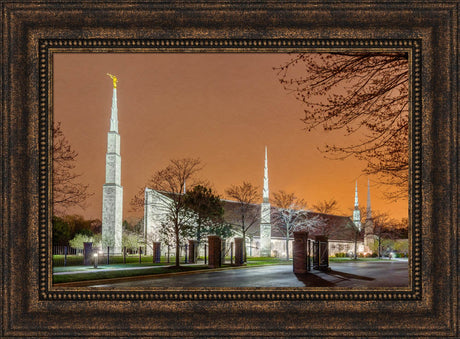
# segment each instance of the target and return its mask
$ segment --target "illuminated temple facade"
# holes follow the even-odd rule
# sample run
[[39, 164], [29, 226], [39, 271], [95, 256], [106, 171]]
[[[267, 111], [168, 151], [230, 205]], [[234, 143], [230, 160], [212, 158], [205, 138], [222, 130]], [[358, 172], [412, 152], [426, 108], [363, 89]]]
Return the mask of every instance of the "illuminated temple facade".
[[[267, 149], [265, 149], [265, 161], [262, 200], [261, 204], [250, 204], [247, 214], [247, 222], [251, 224], [246, 233], [246, 252], [248, 256], [262, 257], [286, 257], [286, 238], [279, 229], [271, 223], [271, 218], [276, 208], [270, 205], [269, 198]], [[361, 230], [361, 221], [359, 213], [354, 212], [353, 217], [343, 216], [305, 211], [305, 217], [319, 220], [323, 226], [309, 233], [309, 237], [313, 238], [317, 235], [326, 235], [329, 239], [329, 252], [331, 256], [337, 253], [345, 253], [349, 255], [354, 254], [356, 229]], [[148, 241], [160, 241], [161, 224], [165, 221], [168, 205], [172, 202], [171, 193], [158, 191], [147, 187], [145, 191], [144, 202], [144, 235]], [[222, 200], [224, 211], [224, 218], [227, 223], [234, 225], [240, 224], [241, 220], [239, 211], [240, 205], [237, 201]], [[357, 243], [357, 253], [370, 253], [369, 243], [374, 239], [371, 230], [372, 224], [371, 219], [367, 219], [365, 225], [365, 232], [359, 232]], [[370, 218], [370, 192], [368, 186], [368, 204], [367, 217]], [[241, 231], [237, 226], [234, 230], [234, 237], [242, 237]], [[292, 247], [293, 237], [289, 241], [289, 257], [292, 258]], [[358, 210], [358, 197], [356, 188], [355, 193], [355, 211]], [[228, 247], [233, 241], [233, 237], [225, 240]], [[152, 252], [148, 245], [147, 252]]]

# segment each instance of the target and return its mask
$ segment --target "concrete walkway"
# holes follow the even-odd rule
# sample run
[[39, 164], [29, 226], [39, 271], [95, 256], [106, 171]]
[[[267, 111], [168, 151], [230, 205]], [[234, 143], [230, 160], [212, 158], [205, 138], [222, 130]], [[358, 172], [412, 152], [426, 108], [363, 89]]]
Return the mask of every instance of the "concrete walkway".
[[104, 288], [147, 287], [334, 287], [369, 288], [382, 287], [408, 287], [409, 281], [408, 262], [404, 261], [389, 260], [376, 262], [372, 261], [331, 263], [331, 272], [322, 272], [314, 270], [310, 273], [304, 274], [294, 274], [291, 265], [276, 265], [206, 272], [202, 271], [187, 275], [154, 277], [144, 278], [140, 277], [134, 281], [114, 282], [104, 284], [102, 280], [96, 284], [89, 287]]

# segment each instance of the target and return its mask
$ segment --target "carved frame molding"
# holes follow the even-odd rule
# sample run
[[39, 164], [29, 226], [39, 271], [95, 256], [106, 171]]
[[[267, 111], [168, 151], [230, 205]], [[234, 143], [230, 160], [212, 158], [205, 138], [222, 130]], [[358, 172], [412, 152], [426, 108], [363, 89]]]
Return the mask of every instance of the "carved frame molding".
[[[458, 71], [458, 1], [440, 3], [425, 1], [346, 2], [260, 1], [224, 1], [168, 2], [115, 1], [109, 5], [103, 2], [39, 1], [2, 1], [2, 149], [2, 253], [2, 336], [109, 336], [132, 335], [140, 336], [195, 335], [218, 336], [314, 336], [382, 335], [455, 336], [458, 332]], [[51, 283], [50, 153], [52, 110], [52, 55], [64, 52], [79, 53], [134, 52], [141, 53], [258, 52], [332, 51], [341, 49], [385, 51], [396, 50], [409, 52], [411, 79], [410, 107], [411, 125], [410, 239], [411, 247], [410, 285], [407, 289], [395, 288], [364, 290], [329, 288], [263, 288], [231, 289], [227, 288], [99, 290], [84, 288], [56, 288]]]

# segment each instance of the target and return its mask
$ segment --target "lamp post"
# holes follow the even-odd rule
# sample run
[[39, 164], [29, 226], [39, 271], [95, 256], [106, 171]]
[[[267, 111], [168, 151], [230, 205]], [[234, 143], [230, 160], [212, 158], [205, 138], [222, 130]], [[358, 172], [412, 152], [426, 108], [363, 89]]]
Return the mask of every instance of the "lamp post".
[[98, 254], [97, 252], [93, 254], [94, 258], [94, 268], [97, 268], [98, 264]]

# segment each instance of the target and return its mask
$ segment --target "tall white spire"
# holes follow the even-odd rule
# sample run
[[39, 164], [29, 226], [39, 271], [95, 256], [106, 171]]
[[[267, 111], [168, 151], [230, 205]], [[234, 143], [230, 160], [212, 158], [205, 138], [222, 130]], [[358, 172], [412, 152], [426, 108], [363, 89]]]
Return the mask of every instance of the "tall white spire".
[[267, 146], [265, 146], [265, 157], [264, 176], [263, 195], [263, 201], [264, 203], [268, 203], [269, 201], [269, 190], [268, 171], [267, 150]]
[[117, 78], [110, 74], [108, 74], [111, 78], [113, 82], [113, 90], [110, 123], [110, 128], [107, 137], [106, 170], [105, 183], [103, 187], [102, 222], [102, 243], [104, 248], [109, 247], [111, 252], [116, 253], [121, 253], [122, 237], [122, 228], [123, 188], [121, 185], [121, 166], [120, 143], [120, 136], [118, 132], [117, 87]]
[[269, 192], [268, 171], [267, 152], [267, 148], [265, 145], [265, 155], [264, 176], [263, 197], [263, 201], [261, 205], [260, 237], [261, 242], [260, 251], [260, 256], [265, 257], [271, 257], [271, 219], [270, 212], [271, 214], [271, 209], [269, 201]]
[[358, 195], [357, 182], [356, 180], [355, 187], [355, 197], [354, 206], [353, 217], [353, 221], [355, 225], [360, 232], [361, 228], [361, 217], [359, 208]]

